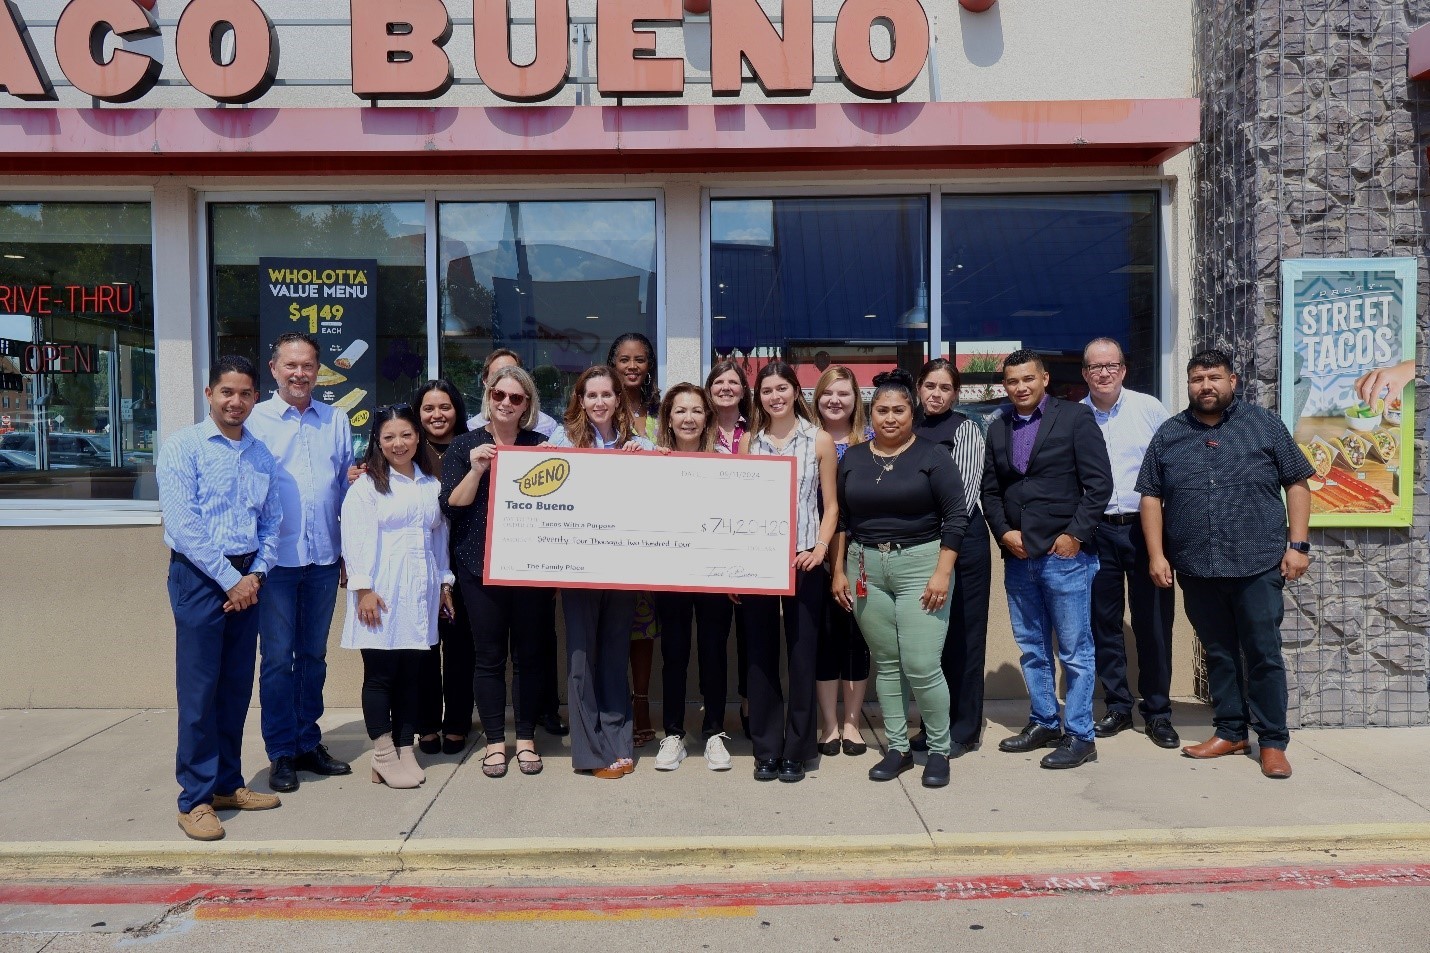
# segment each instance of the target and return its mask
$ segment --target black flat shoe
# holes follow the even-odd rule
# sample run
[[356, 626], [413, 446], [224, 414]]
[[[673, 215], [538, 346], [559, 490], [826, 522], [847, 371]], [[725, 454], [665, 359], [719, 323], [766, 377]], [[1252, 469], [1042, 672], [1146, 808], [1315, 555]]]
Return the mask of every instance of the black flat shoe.
[[921, 730], [918, 734], [909, 737], [909, 742], [911, 751], [920, 753], [928, 751], [927, 736], [925, 731]]
[[863, 741], [857, 742], [847, 739], [843, 739], [841, 743], [843, 754], [850, 756], [859, 756], [865, 754], [869, 748]]
[[537, 725], [549, 734], [556, 737], [563, 737], [569, 735], [570, 731], [569, 727], [562, 723], [559, 714], [554, 712], [537, 719]]
[[1133, 720], [1130, 712], [1110, 711], [1094, 724], [1094, 732], [1096, 737], [1101, 738], [1113, 737], [1123, 731], [1133, 727]]
[[797, 759], [784, 759], [780, 764], [778, 775], [778, 781], [786, 783], [796, 783], [804, 779], [805, 775], [804, 761]]
[[912, 753], [899, 752], [891, 749], [883, 757], [879, 763], [869, 770], [868, 775], [871, 781], [892, 781], [900, 775], [914, 767], [914, 761]]
[[818, 744], [817, 749], [818, 753], [823, 756], [836, 756], [840, 754], [841, 750], [840, 740], [836, 739], [831, 741]]
[[289, 756], [282, 756], [271, 762], [269, 786], [274, 792], [287, 793], [298, 790], [299, 782], [294, 764], [294, 759]]
[[950, 780], [950, 768], [948, 758], [941, 754], [932, 752], [928, 755], [921, 781], [923, 787], [935, 788], [947, 786]]
[[299, 770], [325, 776], [343, 776], [351, 773], [351, 764], [332, 757], [324, 745], [319, 744], [312, 750], [299, 755], [293, 760], [294, 767]]
[[452, 755], [461, 753], [466, 749], [468, 742], [465, 735], [457, 739], [452, 738], [445, 735], [441, 738], [440, 749], [443, 754]]
[[1180, 737], [1173, 727], [1169, 719], [1159, 718], [1147, 723], [1145, 731], [1147, 737], [1160, 747], [1166, 749], [1174, 749], [1180, 745]]
[[1003, 740], [998, 745], [1000, 751], [1011, 753], [1025, 753], [1057, 745], [1065, 737], [1061, 730], [1054, 728], [1047, 728], [1030, 722], [1019, 734]]
[[420, 737], [418, 740], [418, 747], [420, 751], [426, 754], [437, 754], [443, 750], [443, 738], [439, 735], [434, 735], [430, 737]]
[[1066, 736], [1060, 745], [1053, 751], [1041, 759], [1041, 767], [1051, 769], [1064, 769], [1075, 768], [1089, 762], [1098, 760], [1095, 742], [1077, 739], [1071, 736]]
[[754, 779], [761, 782], [772, 781], [779, 777], [780, 769], [780, 759], [756, 759], [753, 775]]

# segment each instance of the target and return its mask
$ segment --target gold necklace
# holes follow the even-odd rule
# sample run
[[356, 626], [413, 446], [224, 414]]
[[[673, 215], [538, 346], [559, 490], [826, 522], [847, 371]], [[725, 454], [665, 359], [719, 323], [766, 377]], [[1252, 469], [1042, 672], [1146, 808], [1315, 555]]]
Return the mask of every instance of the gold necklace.
[[881, 483], [883, 475], [893, 470], [898, 458], [915, 442], [912, 437], [891, 456], [887, 456], [877, 453], [871, 443], [870, 450], [871, 456], [882, 470], [876, 478], [876, 484]]

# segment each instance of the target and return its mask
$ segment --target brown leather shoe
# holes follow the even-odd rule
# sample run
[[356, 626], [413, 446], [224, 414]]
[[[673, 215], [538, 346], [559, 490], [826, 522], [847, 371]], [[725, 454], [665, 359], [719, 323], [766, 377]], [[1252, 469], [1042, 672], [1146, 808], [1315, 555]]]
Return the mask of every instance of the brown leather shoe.
[[194, 807], [189, 813], [178, 813], [178, 824], [189, 838], [202, 841], [213, 841], [224, 838], [225, 832], [212, 806], [208, 804], [201, 804]]
[[1203, 743], [1182, 747], [1183, 756], [1199, 760], [1216, 758], [1234, 754], [1245, 753], [1248, 749], [1248, 742], [1244, 740], [1235, 742], [1225, 740], [1218, 736], [1214, 736]]
[[1260, 762], [1263, 775], [1268, 778], [1277, 779], [1285, 779], [1291, 777], [1292, 769], [1283, 750], [1273, 748], [1261, 747], [1260, 752]]
[[276, 795], [256, 792], [246, 787], [240, 787], [230, 795], [214, 794], [213, 809], [220, 810], [258, 811], [276, 808], [281, 805], [281, 799]]

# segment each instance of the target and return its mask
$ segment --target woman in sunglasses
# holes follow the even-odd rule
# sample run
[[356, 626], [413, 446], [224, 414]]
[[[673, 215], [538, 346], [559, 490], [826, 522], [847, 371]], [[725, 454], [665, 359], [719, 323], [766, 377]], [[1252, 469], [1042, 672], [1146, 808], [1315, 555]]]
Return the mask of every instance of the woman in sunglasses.
[[[572, 767], [605, 779], [617, 779], [634, 771], [633, 713], [628, 674], [632, 626], [636, 610], [636, 594], [632, 591], [566, 588], [562, 593], [568, 660], [568, 695]], [[563, 421], [564, 427], [552, 437], [551, 446], [629, 451], [653, 450], [653, 443], [633, 431], [633, 418], [621, 395], [615, 370], [605, 365], [592, 366], [582, 373], [574, 384]]]
[[525, 370], [515, 365], [496, 370], [484, 391], [482, 411], [486, 424], [454, 439], [442, 462], [441, 506], [451, 522], [456, 579], [467, 611], [475, 655], [475, 700], [487, 742], [481, 764], [483, 774], [493, 779], [506, 776], [508, 768], [505, 728], [507, 660], [514, 666], [515, 758], [521, 774], [539, 775], [544, 765], [535, 748], [534, 729], [544, 701], [539, 669], [546, 627], [528, 625], [541, 609], [542, 594], [529, 586], [487, 586], [482, 579], [488, 527], [489, 475], [494, 457], [502, 446], [537, 446], [546, 440], [531, 428], [538, 413], [535, 384]]

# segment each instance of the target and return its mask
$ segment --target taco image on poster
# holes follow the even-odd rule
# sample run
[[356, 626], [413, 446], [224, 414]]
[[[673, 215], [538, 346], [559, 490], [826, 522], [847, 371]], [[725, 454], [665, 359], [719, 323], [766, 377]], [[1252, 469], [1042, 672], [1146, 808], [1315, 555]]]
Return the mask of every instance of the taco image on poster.
[[1334, 463], [1336, 456], [1336, 450], [1319, 437], [1314, 437], [1309, 444], [1298, 444], [1301, 450], [1313, 467], [1318, 478], [1324, 479], [1329, 473]]
[[1339, 438], [1333, 438], [1330, 442], [1337, 452], [1340, 459], [1350, 466], [1352, 470], [1360, 470], [1369, 458], [1371, 450], [1370, 442], [1355, 432], [1347, 430]]
[[330, 368], [324, 364], [320, 364], [316, 380], [316, 386], [322, 388], [333, 387], [346, 381], [348, 378], [344, 375]]
[[1372, 445], [1372, 452], [1375, 457], [1385, 464], [1390, 464], [1398, 461], [1399, 449], [1398, 438], [1393, 432], [1377, 429], [1367, 435]]

